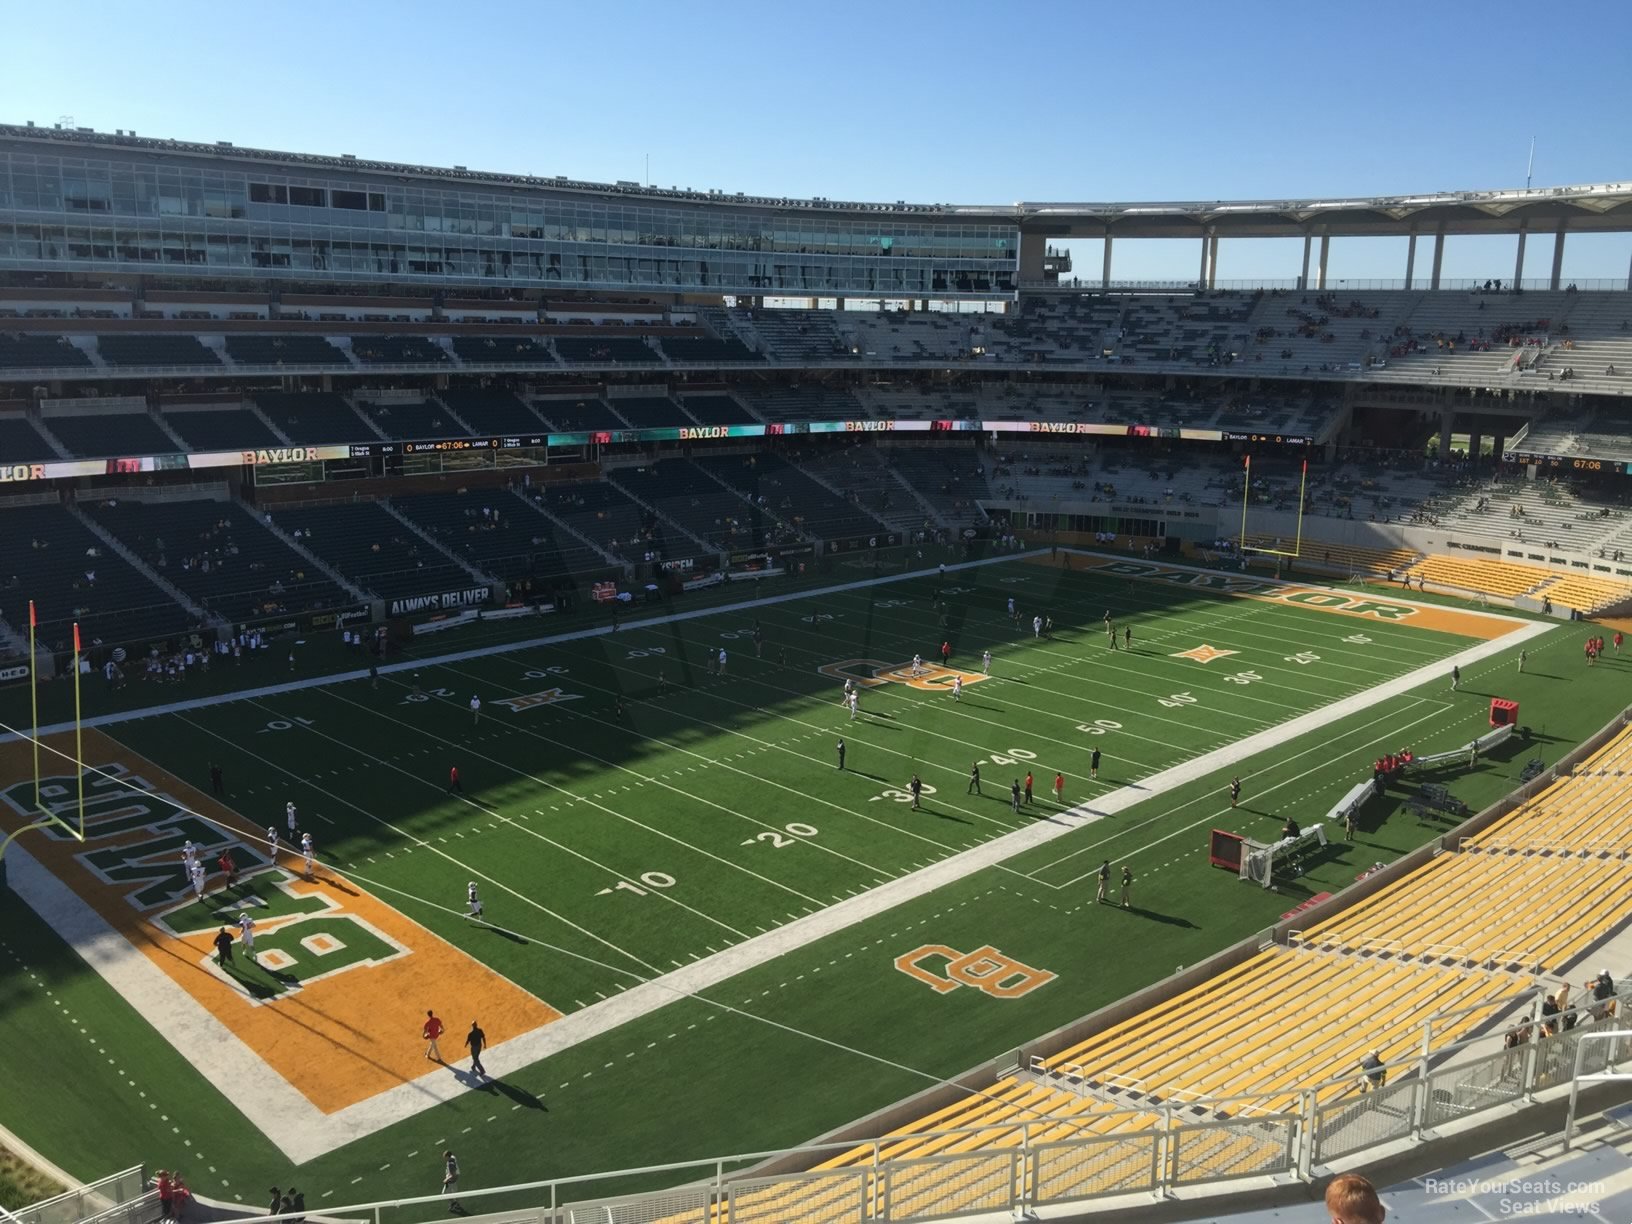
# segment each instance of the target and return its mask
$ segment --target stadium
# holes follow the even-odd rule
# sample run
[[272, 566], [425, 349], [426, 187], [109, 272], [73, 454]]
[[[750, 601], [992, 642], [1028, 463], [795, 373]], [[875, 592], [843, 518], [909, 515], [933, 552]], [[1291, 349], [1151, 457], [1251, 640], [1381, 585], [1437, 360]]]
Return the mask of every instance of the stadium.
[[[1, 1142], [65, 1186], [0, 1213], [26, 1224], [220, 1218], [271, 1215], [397, 1222], [448, 1215], [630, 1224], [1132, 1214], [1184, 1220], [1304, 1202], [1335, 1174], [1364, 1170], [1393, 1185], [1597, 1111], [1593, 1141], [1549, 1156], [1612, 1187], [1597, 1219], [1630, 1219], [1621, 1118], [1632, 874], [1632, 652], [1632, 270], [1566, 278], [1569, 239], [1632, 232], [1632, 183], [1338, 199], [971, 205], [843, 202], [533, 177], [28, 124], [0, 126], [0, 768]], [[1378, 235], [1405, 242], [1398, 280], [1358, 285], [1328, 276], [1332, 245]], [[1301, 239], [1301, 263], [1282, 281], [1220, 279], [1220, 244]], [[1200, 252], [1185, 283], [1118, 280], [1115, 258], [1141, 242], [1178, 240]], [[1446, 244], [1466, 236], [1513, 241], [1499, 280], [1442, 277]]]

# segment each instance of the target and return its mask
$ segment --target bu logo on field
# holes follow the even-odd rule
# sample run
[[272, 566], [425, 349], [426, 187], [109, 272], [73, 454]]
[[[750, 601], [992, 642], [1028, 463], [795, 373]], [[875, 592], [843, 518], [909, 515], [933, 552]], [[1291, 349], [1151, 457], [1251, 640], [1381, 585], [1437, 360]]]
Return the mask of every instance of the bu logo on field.
[[[965, 955], [946, 945], [929, 944], [896, 958], [894, 963], [897, 969], [941, 994], [950, 992], [961, 986], [973, 987], [994, 998], [1005, 999], [1019, 998], [1055, 979], [1057, 974], [1028, 966], [987, 945]], [[940, 961], [939, 972], [925, 964]]]

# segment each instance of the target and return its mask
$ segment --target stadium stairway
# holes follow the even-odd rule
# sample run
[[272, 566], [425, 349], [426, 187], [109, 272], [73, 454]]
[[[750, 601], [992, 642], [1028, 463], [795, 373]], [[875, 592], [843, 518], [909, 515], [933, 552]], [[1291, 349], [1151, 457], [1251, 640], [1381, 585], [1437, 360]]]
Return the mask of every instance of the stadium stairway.
[[474, 582], [493, 585], [499, 582], [497, 576], [481, 572], [465, 558], [457, 554], [393, 505], [390, 498], [382, 498], [377, 503], [417, 538], [447, 561], [469, 574]]
[[271, 514], [262, 512], [248, 503], [239, 502], [250, 515], [260, 520], [262, 526], [279, 539], [293, 551], [308, 561], [316, 571], [323, 575], [347, 593], [348, 597], [357, 603], [370, 603], [370, 595], [322, 558], [316, 554], [277, 523]]
[[62, 503], [67, 512], [104, 543], [108, 548], [160, 589], [200, 624], [226, 625], [224, 620], [208, 613], [160, 573], [151, 567], [112, 533], [70, 501]]
[[626, 564], [623, 559], [613, 554], [558, 515], [551, 512], [543, 501], [536, 501], [526, 495], [526, 491], [519, 487], [511, 487], [509, 492], [531, 510], [543, 515], [556, 529], [577, 540], [600, 556], [608, 566], [622, 568]]
[[262, 422], [281, 443], [287, 446], [294, 444], [289, 437], [260, 406], [252, 397], [246, 396], [242, 402], [242, 406]]

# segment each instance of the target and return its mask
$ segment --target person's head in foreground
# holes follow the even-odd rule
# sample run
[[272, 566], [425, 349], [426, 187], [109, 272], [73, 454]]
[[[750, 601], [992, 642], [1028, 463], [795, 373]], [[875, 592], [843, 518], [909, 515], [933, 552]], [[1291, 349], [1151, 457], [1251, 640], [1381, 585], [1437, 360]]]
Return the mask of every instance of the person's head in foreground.
[[1385, 1212], [1373, 1184], [1365, 1177], [1354, 1173], [1345, 1173], [1333, 1179], [1325, 1191], [1325, 1205], [1333, 1224], [1383, 1224]]

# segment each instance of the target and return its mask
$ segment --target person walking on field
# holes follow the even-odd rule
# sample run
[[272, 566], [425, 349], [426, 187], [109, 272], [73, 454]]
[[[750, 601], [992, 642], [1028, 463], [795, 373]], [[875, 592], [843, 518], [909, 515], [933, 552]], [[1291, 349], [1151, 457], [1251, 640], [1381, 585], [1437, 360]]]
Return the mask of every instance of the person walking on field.
[[978, 762], [972, 763], [968, 786], [966, 792], [978, 795], [982, 795], [980, 772]]
[[1130, 908], [1131, 886], [1133, 878], [1130, 866], [1124, 864], [1121, 877], [1121, 908]]
[[[456, 1195], [460, 1173], [460, 1168], [456, 1156], [450, 1149], [443, 1152], [444, 1172], [440, 1193], [444, 1195]], [[454, 1214], [463, 1214], [463, 1209], [456, 1197], [449, 1204], [450, 1212]]]
[[840, 738], [837, 742], [837, 768], [841, 771], [845, 769], [846, 746], [844, 739]]
[[1459, 665], [1453, 665], [1451, 677], [1451, 687], [1452, 691], [1458, 691], [1460, 686], [1461, 676]]
[[481, 1061], [481, 1053], [486, 1043], [485, 1034], [474, 1020], [464, 1042], [471, 1053], [472, 1061], [471, 1072], [486, 1079], [487, 1075]]
[[1110, 859], [1105, 859], [1097, 874], [1097, 887], [1096, 902], [1103, 903], [1107, 900], [1108, 891], [1111, 875], [1111, 868]]
[[427, 1009], [427, 1018], [422, 1027], [422, 1036], [428, 1043], [425, 1055], [426, 1059], [440, 1063], [444, 1062], [439, 1049], [438, 1041], [444, 1030], [443, 1022], [434, 1015], [434, 1011]]
[[1241, 785], [1238, 777], [1232, 777], [1229, 789], [1231, 806], [1232, 810], [1238, 806], [1241, 789]]
[[1024, 781], [1024, 802], [1028, 805], [1033, 804], [1033, 774], [1029, 769]]
[[1063, 805], [1063, 793], [1065, 781], [1064, 782], [1063, 772], [1057, 772], [1053, 785], [1055, 803]]
[[456, 792], [463, 794], [463, 790], [459, 770], [457, 765], [451, 765], [449, 771], [449, 778], [447, 790], [449, 794]]
[[1091, 774], [1091, 780], [1097, 780], [1099, 770], [1101, 761], [1101, 749], [1096, 746], [1092, 751], [1090, 760]]

